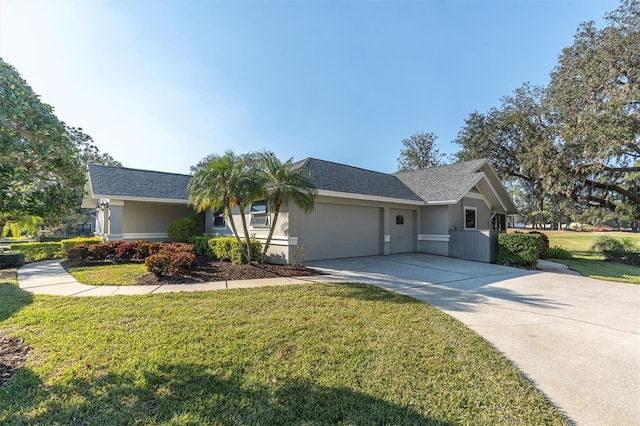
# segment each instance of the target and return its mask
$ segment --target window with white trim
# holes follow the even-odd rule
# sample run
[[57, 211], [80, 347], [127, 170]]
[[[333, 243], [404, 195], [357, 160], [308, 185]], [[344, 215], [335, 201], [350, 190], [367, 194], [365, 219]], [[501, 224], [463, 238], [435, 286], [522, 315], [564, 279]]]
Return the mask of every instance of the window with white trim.
[[477, 207], [470, 207], [464, 206], [464, 230], [477, 230]]
[[221, 207], [221, 209], [216, 210], [213, 215], [213, 228], [225, 228], [226, 224], [224, 216], [224, 211]]
[[269, 227], [269, 216], [266, 201], [263, 200], [252, 203], [250, 210], [251, 216], [250, 225], [254, 227]]

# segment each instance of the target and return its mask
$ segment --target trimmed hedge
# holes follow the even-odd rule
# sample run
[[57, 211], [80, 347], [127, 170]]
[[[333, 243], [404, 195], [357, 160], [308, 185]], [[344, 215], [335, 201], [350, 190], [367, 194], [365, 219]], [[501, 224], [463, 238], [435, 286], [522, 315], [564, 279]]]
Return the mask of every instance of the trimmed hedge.
[[11, 250], [9, 251], [0, 251], [0, 268], [11, 268], [18, 267], [25, 263], [25, 253], [20, 251]]
[[498, 263], [505, 265], [510, 265], [523, 266], [529, 268], [535, 268], [538, 260], [541, 247], [540, 236], [537, 234], [529, 234], [517, 233], [505, 234], [507, 233], [498, 235], [499, 248]]
[[80, 243], [84, 243], [89, 245], [92, 244], [98, 244], [103, 242], [103, 239], [100, 237], [75, 237], [77, 238], [67, 239], [60, 241], [60, 246], [63, 254], [66, 254], [68, 250], [76, 244]]
[[206, 256], [212, 258], [216, 258], [215, 254], [208, 242], [215, 237], [208, 236], [197, 236], [195, 237], [191, 237], [187, 242], [195, 247], [195, 251], [198, 256]]
[[190, 269], [196, 256], [194, 252], [180, 251], [175, 252], [169, 251], [159, 251], [161, 252], [149, 256], [145, 260], [145, 265], [148, 271], [153, 273], [157, 276], [166, 275], [174, 275], [187, 273]]
[[540, 249], [539, 258], [543, 258], [543, 259], [548, 257], [548, 251], [550, 246], [550, 242], [548, 236], [545, 234], [539, 231], [530, 231], [529, 234], [533, 234], [541, 236], [540, 237]]
[[98, 261], [107, 260], [126, 262], [141, 260], [145, 262], [147, 270], [159, 276], [163, 274], [171, 275], [187, 273], [191, 267], [196, 257], [193, 245], [181, 243], [168, 243], [141, 241], [128, 242], [119, 241], [96, 244], [78, 243], [67, 250], [67, 258], [72, 261], [84, 262], [90, 260]]
[[[238, 244], [237, 239], [234, 237], [226, 236], [228, 237], [216, 237], [209, 240], [209, 245], [218, 260], [229, 261], [235, 264], [242, 264], [247, 263], [246, 257], [243, 251]], [[252, 253], [252, 259], [250, 260], [256, 261], [260, 259], [262, 250], [262, 246], [261, 242], [252, 237], [250, 241]], [[245, 241], [241, 240], [244, 245]]]
[[41, 236], [37, 237], [38, 242], [60, 242], [63, 240], [68, 239], [68, 237], [62, 236]]
[[201, 236], [204, 228], [203, 219], [199, 214], [193, 214], [177, 219], [170, 224], [168, 230], [168, 234], [171, 239], [176, 242], [181, 242], [185, 243], [189, 241], [190, 238]]
[[20, 251], [24, 253], [24, 262], [32, 262], [53, 259], [62, 258], [61, 246], [59, 242], [28, 242], [26, 243], [18, 243], [9, 245], [9, 249], [13, 251]]

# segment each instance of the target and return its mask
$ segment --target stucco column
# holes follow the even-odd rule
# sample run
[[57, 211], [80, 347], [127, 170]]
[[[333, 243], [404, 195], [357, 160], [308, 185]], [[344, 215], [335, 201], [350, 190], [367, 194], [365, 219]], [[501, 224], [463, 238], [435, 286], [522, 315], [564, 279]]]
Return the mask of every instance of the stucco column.
[[123, 239], [123, 210], [124, 202], [121, 200], [109, 200], [108, 214], [107, 241], [117, 241]]
[[384, 207], [383, 210], [383, 255], [390, 255], [391, 238], [390, 231], [390, 207]]

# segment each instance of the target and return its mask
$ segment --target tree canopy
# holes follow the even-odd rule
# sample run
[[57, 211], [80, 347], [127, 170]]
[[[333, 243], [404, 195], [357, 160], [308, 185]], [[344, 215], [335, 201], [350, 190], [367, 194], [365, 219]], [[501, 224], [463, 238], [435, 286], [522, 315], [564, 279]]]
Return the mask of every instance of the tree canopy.
[[403, 149], [402, 147], [398, 161], [398, 171], [418, 170], [443, 164], [443, 157], [446, 155], [440, 152], [435, 142], [437, 137], [434, 133], [419, 132], [406, 139], [402, 140]]
[[303, 173], [294, 169], [292, 159], [282, 163], [272, 152], [267, 151], [237, 155], [229, 150], [223, 155], [211, 154], [192, 167], [193, 176], [188, 187], [189, 199], [198, 211], [213, 210], [223, 210], [233, 233], [248, 260], [252, 258], [250, 238], [245, 214], [240, 214], [245, 241], [242, 242], [234, 220], [233, 209], [237, 207], [240, 212], [245, 212], [255, 201], [265, 201], [274, 218], [269, 221], [269, 231], [262, 255], [263, 261], [266, 254], [274, 232], [282, 206], [292, 202], [306, 212], [313, 211], [316, 191]]
[[602, 207], [627, 216], [634, 228], [640, 219], [640, 193], [633, 177], [640, 169], [640, 22], [640, 4], [638, 0], [624, 0], [619, 8], [605, 16], [606, 26], [598, 30], [593, 22], [581, 24], [575, 36], [573, 44], [562, 51], [548, 86], [541, 87], [525, 84], [503, 99], [501, 105], [484, 113], [474, 112], [468, 117], [455, 142], [462, 146], [456, 157], [461, 160], [482, 157], [488, 157], [501, 177], [512, 181], [534, 201], [540, 220], [566, 218], [569, 210], [575, 215], [594, 207]]
[[84, 173], [76, 153], [76, 147], [70, 139], [63, 123], [54, 115], [52, 107], [42, 102], [27, 83], [12, 66], [0, 59], [0, 211], [4, 217], [9, 219], [24, 216], [38, 216], [53, 222], [63, 216], [68, 209], [78, 203], [76, 189], [84, 183]]

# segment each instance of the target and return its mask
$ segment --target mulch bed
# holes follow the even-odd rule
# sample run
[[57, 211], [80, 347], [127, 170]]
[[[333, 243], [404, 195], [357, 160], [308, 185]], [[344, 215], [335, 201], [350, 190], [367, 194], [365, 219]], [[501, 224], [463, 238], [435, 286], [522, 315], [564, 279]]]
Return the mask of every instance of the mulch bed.
[[[301, 265], [263, 264], [256, 262], [238, 265], [203, 257], [198, 257], [195, 262], [189, 274], [157, 277], [152, 273], [148, 273], [137, 279], [137, 285], [180, 284], [188, 284], [218, 281], [227, 281], [282, 277], [293, 277], [323, 275], [322, 272]], [[88, 262], [80, 263], [67, 261], [62, 262], [63, 267], [113, 264], [113, 261]]]
[[6, 384], [12, 376], [15, 371], [23, 367], [28, 357], [30, 349], [21, 339], [0, 334], [0, 387]]
[[225, 262], [203, 258], [198, 258], [188, 275], [162, 276], [158, 278], [153, 273], [148, 273], [140, 278], [137, 282], [138, 285], [177, 284], [199, 283], [217, 281], [225, 281], [283, 277], [292, 277], [322, 275], [322, 273], [311, 268], [299, 265], [262, 264], [258, 262], [253, 262], [246, 264], [237, 265], [229, 262]]

